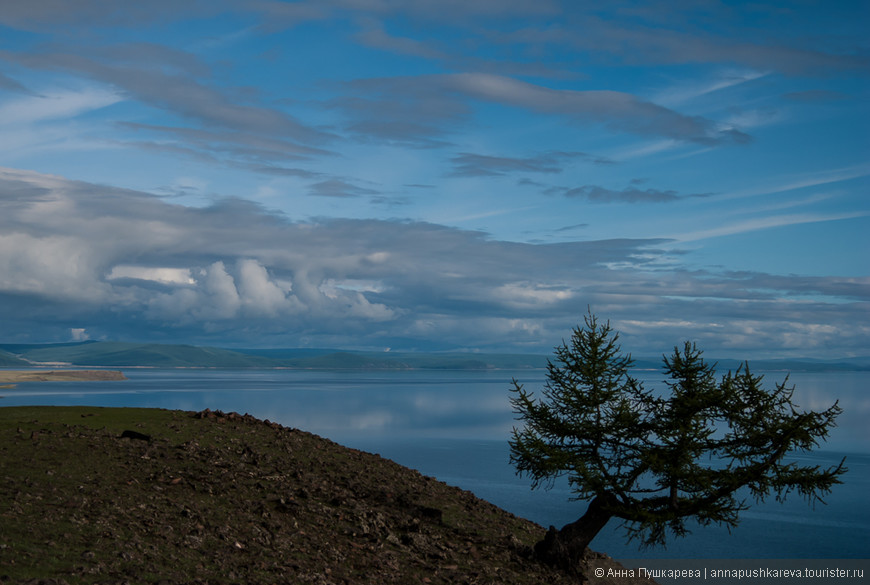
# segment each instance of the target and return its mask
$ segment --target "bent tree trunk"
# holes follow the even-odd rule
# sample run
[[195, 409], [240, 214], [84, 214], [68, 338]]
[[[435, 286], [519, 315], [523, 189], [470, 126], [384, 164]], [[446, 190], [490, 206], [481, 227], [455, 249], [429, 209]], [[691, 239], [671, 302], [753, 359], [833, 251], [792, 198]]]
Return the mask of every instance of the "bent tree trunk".
[[605, 509], [607, 503], [612, 501], [612, 496], [596, 496], [591, 502], [585, 514], [578, 520], [568, 524], [558, 531], [552, 525], [549, 529], [543, 540], [537, 543], [534, 548], [536, 557], [542, 562], [562, 569], [570, 573], [576, 573], [585, 551], [591, 541], [612, 517], [612, 513]]

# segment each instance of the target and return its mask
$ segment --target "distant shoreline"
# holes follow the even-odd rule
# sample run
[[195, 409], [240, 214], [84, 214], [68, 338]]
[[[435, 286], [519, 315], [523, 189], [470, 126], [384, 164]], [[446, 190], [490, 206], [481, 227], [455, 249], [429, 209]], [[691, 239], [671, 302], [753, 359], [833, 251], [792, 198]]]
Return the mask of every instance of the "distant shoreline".
[[37, 370], [0, 370], [0, 384], [14, 384], [23, 382], [46, 381], [110, 381], [127, 380], [126, 376], [120, 371], [114, 370], [51, 370], [47, 371]]

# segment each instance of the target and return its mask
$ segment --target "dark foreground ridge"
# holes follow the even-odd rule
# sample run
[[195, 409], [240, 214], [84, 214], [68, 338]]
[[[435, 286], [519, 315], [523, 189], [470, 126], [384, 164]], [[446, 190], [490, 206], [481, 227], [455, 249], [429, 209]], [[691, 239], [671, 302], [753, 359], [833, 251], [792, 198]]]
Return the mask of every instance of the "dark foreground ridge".
[[[0, 409], [0, 583], [58, 584], [93, 583], [246, 583], [383, 584], [390, 583], [545, 584], [557, 585], [587, 581], [546, 567], [533, 560], [531, 546], [545, 534], [541, 527], [506, 512], [472, 495], [375, 455], [349, 449], [319, 437], [245, 415], [207, 411], [196, 413], [150, 409], [77, 407], [18, 407]], [[594, 584], [631, 583], [632, 579], [596, 579], [592, 572], [595, 567], [621, 567], [603, 554], [588, 552], [582, 569]]]

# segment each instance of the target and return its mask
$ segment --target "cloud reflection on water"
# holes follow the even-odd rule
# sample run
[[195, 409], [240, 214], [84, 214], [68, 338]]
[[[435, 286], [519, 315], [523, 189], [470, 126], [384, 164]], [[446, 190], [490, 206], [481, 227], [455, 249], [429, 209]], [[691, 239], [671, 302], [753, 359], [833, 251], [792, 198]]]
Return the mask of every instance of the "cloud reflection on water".
[[[537, 391], [543, 387], [545, 373], [539, 370], [470, 372], [457, 371], [347, 372], [272, 370], [239, 371], [126, 369], [129, 380], [120, 382], [23, 383], [13, 390], [2, 390], [4, 406], [31, 404], [76, 404], [100, 406], [149, 406], [174, 409], [197, 410], [208, 408], [245, 412], [338, 440], [363, 436], [374, 437], [452, 438], [506, 440], [516, 422], [509, 402], [510, 379], [515, 376], [529, 389]], [[789, 385], [795, 385], [794, 401], [803, 409], [825, 409], [838, 399], [844, 411], [824, 448], [828, 450], [870, 452], [870, 433], [865, 421], [870, 420], [870, 374], [863, 372], [797, 373], [790, 376]], [[664, 389], [664, 384], [657, 372], [646, 371], [637, 373], [648, 389]], [[764, 372], [767, 387], [784, 380], [784, 372]]]

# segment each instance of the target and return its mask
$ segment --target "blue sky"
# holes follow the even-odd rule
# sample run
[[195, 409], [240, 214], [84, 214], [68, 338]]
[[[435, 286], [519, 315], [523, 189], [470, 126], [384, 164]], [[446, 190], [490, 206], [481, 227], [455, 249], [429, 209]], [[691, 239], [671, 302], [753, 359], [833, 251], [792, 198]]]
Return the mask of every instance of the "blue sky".
[[720, 357], [858, 356], [870, 354], [870, 243], [868, 83], [870, 10], [865, 2], [587, 2], [463, 0], [178, 1], [37, 0], [4, 4], [0, 22], [0, 335], [7, 343], [107, 339], [241, 346], [337, 346], [362, 349], [549, 352], [591, 308], [622, 332], [624, 348], [638, 355], [657, 355], [688, 338]]

